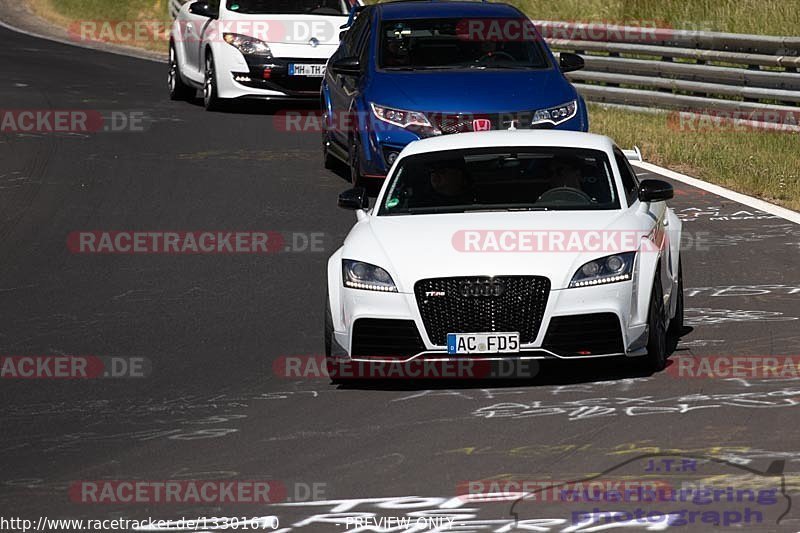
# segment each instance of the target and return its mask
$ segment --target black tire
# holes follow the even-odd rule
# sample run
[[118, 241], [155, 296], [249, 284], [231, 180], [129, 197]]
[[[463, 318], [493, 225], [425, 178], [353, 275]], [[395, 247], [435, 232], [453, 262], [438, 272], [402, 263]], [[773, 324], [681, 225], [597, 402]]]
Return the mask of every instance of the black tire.
[[325, 355], [326, 369], [333, 385], [338, 385], [345, 384], [349, 382], [346, 378], [341, 378], [338, 364], [332, 356], [333, 336], [333, 328], [332, 315], [329, 302], [329, 295], [326, 290], [325, 309], [325, 321], [324, 325], [325, 345]]
[[215, 111], [221, 109], [221, 101], [218, 95], [216, 71], [213, 55], [208, 50], [205, 60], [205, 72], [203, 90], [203, 100], [204, 106], [207, 111]]
[[325, 320], [324, 324], [325, 346], [325, 351], [326, 361], [331, 360], [332, 348], [332, 339], [333, 333], [332, 314], [330, 308], [328, 292], [326, 290], [325, 309]]
[[340, 164], [339, 160], [330, 154], [328, 147], [330, 142], [331, 142], [329, 133], [325, 127], [324, 122], [327, 120], [326, 115], [323, 115], [323, 129], [322, 138], [323, 160], [324, 168], [328, 170], [336, 170]]
[[354, 187], [363, 186], [364, 182], [363, 177], [360, 172], [360, 158], [358, 146], [356, 142], [351, 140], [349, 154], [349, 164], [351, 181]]
[[170, 42], [169, 48], [168, 75], [168, 86], [170, 99], [174, 101], [184, 101], [194, 97], [197, 91], [185, 83], [181, 75], [179, 62], [174, 42]]
[[678, 284], [677, 291], [678, 291], [675, 315], [670, 321], [668, 330], [668, 334], [672, 340], [678, 340], [683, 332], [684, 324], [684, 287], [682, 269], [682, 264], [679, 260]]
[[666, 367], [667, 359], [667, 331], [663, 295], [663, 291], [661, 285], [660, 267], [658, 267], [653, 286], [648, 314], [648, 329], [649, 335], [647, 347], [647, 355], [642, 358], [642, 362], [645, 370], [653, 372], [658, 372], [662, 370]]

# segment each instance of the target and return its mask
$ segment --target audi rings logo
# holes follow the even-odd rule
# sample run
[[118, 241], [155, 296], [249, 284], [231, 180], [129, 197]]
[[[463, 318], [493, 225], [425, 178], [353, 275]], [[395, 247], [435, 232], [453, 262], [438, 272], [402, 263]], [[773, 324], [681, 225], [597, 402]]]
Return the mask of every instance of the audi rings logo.
[[505, 290], [505, 285], [503, 281], [494, 279], [486, 279], [488, 280], [466, 281], [461, 282], [459, 286], [459, 294], [463, 297], [467, 298], [472, 297], [497, 297], [502, 295]]

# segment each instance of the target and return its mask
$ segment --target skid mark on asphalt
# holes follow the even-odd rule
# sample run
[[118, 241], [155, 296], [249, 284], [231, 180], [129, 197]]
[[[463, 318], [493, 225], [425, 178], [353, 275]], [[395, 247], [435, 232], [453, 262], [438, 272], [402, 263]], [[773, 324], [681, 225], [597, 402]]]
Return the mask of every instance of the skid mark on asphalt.
[[180, 153], [175, 156], [178, 160], [185, 161], [230, 160], [241, 161], [287, 161], [301, 159], [306, 159], [310, 157], [318, 157], [318, 153], [308, 150], [284, 149], [279, 151], [271, 150], [212, 150], [190, 153]]

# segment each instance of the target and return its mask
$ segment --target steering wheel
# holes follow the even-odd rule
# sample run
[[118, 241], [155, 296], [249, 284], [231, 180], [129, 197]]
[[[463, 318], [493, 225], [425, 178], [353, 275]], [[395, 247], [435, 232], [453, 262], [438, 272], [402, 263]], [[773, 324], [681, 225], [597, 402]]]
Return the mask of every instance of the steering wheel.
[[510, 54], [506, 52], [502, 51], [497, 51], [488, 53], [483, 56], [474, 62], [478, 63], [482, 63], [487, 60], [497, 61], [498, 57], [502, 56], [511, 61], [516, 63], [516, 58]]
[[546, 202], [556, 202], [573, 203], [578, 202], [593, 203], [593, 199], [588, 194], [581, 190], [570, 187], [558, 187], [549, 190], [542, 194], [537, 201]]

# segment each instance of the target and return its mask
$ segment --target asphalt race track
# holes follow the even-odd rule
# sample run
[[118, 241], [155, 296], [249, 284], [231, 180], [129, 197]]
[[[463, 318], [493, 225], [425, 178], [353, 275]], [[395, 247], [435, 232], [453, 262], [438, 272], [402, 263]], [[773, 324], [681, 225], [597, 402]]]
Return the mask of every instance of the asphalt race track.
[[[380, 381], [339, 389], [324, 378], [282, 376], [274, 362], [281, 357], [323, 354], [324, 264], [352, 226], [353, 214], [336, 208], [336, 195], [349, 184], [322, 166], [319, 134], [278, 132], [273, 107], [238, 108], [228, 113], [206, 113], [198, 103], [168, 101], [164, 65], [48, 42], [0, 29], [0, 107], [11, 109], [73, 109], [144, 113], [147, 131], [0, 134], [0, 355], [85, 355], [146, 359], [148, 377], [129, 379], [0, 381], [0, 515], [28, 518], [124, 518], [278, 517], [281, 531], [591, 531], [571, 524], [574, 511], [618, 509], [616, 502], [582, 503], [506, 499], [494, 502], [454, 500], [463, 482], [493, 478], [522, 480], [655, 479], [666, 484], [713, 478], [720, 488], [752, 483], [785, 490], [771, 503], [761, 504], [762, 524], [688, 524], [683, 531], [800, 531], [800, 512], [790, 496], [800, 493], [800, 453], [797, 446], [800, 388], [798, 376], [692, 377], [679, 373], [677, 360], [690, 357], [692, 364], [722, 356], [800, 356], [800, 225], [677, 183], [673, 205], [683, 220], [687, 326], [666, 372], [640, 377], [616, 363], [548, 365], [532, 381]], [[67, 249], [68, 234], [86, 230], [277, 231], [288, 237], [285, 249], [267, 255], [80, 255]], [[284, 504], [108, 503], [77, 501], [70, 489], [85, 480], [211, 480], [270, 480], [287, 488]], [[353, 518], [455, 516], [462, 524], [374, 525], [356, 527]], [[651, 470], [646, 461], [671, 456], [692, 468]], [[659, 530], [665, 524], [619, 523], [608, 529]], [[314, 235], [316, 247], [302, 241]]]

